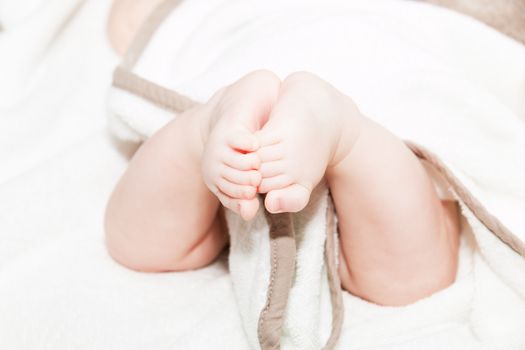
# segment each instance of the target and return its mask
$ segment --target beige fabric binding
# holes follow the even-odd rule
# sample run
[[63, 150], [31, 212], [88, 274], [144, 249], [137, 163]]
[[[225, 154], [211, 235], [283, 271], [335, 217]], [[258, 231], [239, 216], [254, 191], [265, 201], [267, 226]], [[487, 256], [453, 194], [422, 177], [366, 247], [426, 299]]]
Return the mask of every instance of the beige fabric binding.
[[258, 325], [258, 339], [262, 349], [275, 350], [280, 348], [280, 338], [289, 294], [292, 284], [295, 268], [296, 249], [295, 234], [293, 224], [292, 215], [288, 213], [273, 215], [265, 211], [266, 218], [270, 227], [271, 263], [270, 279], [268, 287], [266, 302], [264, 307], [260, 314]]
[[471, 210], [481, 223], [485, 226], [504, 243], [520, 255], [525, 257], [525, 244], [519, 239], [494, 216], [490, 214], [487, 210], [468, 190], [454, 175], [435, 154], [427, 150], [421, 146], [411, 142], [405, 142], [410, 149], [421, 159], [425, 159], [436, 169], [438, 173], [442, 175], [451, 186], [454, 191], [467, 207]]
[[332, 312], [332, 331], [323, 350], [330, 350], [334, 348], [340, 336], [344, 317], [344, 308], [341, 289], [341, 284], [338, 271], [336, 257], [336, 252], [338, 252], [338, 248], [336, 245], [336, 237], [337, 229], [335, 219], [335, 209], [330, 194], [327, 199], [328, 203], [326, 213], [326, 224], [327, 222], [325, 249], [325, 261], [327, 268], [328, 281], [331, 300]]
[[[260, 315], [258, 326], [258, 339], [263, 350], [273, 350], [280, 349], [280, 337], [289, 293], [294, 275], [296, 250], [292, 217], [291, 214], [270, 215], [266, 212], [266, 217], [270, 227], [271, 271], [266, 303]], [[164, 18], [179, 4], [182, 0], [167, 0], [158, 6], [141, 28], [127, 52], [120, 66], [115, 69], [113, 80], [114, 86], [139, 96], [161, 107], [180, 113], [198, 104], [198, 103], [183, 95], [138, 76], [131, 71], [151, 37]], [[519, 254], [525, 257], [525, 245], [495, 217], [489, 213], [483, 206], [436, 156], [424, 148], [408, 141], [407, 146], [420, 158], [428, 161], [450, 184], [458, 196], [483, 224], [503, 242]], [[330, 197], [326, 215], [327, 225], [327, 238], [325, 244], [325, 259], [327, 266], [328, 278], [332, 309], [332, 331], [323, 350], [334, 349], [341, 332], [344, 315], [341, 287], [336, 264], [336, 250], [334, 232], [336, 233], [334, 209]]]
[[176, 113], [180, 113], [198, 104], [198, 103], [185, 96], [147, 80], [144, 79], [120, 66], [115, 69], [113, 76], [113, 86], [114, 86], [132, 93], [145, 99], [163, 108], [171, 110]]

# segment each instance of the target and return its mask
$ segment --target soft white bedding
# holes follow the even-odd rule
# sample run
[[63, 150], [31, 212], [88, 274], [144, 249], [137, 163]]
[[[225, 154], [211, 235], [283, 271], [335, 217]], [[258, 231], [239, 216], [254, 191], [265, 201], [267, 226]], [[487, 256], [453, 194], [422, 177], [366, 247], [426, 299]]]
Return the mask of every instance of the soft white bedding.
[[[111, 73], [118, 59], [112, 52], [105, 37], [105, 23], [110, 1], [88, 0], [83, 3], [79, 1], [41, 1], [33, 12], [13, 17], [18, 20], [0, 33], [0, 204], [0, 349], [13, 350], [40, 349], [177, 349], [189, 336], [202, 345], [218, 342], [218, 349], [244, 348], [244, 337], [230, 337], [241, 329], [232, 297], [224, 259], [219, 263], [197, 272], [151, 275], [135, 273], [115, 264], [106, 253], [103, 242], [102, 217], [105, 203], [114, 183], [127, 164], [124, 153], [119, 152], [108, 135], [106, 128], [106, 94], [111, 82]], [[196, 327], [221, 324], [205, 334], [195, 334]], [[48, 22], [43, 27], [35, 18], [46, 18]], [[0, 20], [10, 13], [1, 12]], [[3, 1], [0, 8], [5, 9], [7, 3]]]
[[[110, 1], [88, 0], [79, 5], [68, 3], [61, 16], [45, 14], [59, 7], [35, 7], [41, 12], [19, 17], [0, 34], [0, 71], [5, 73], [0, 76], [0, 182], [0, 349], [185, 349], [188, 343], [195, 349], [246, 349], [247, 345], [233, 297], [225, 259], [199, 271], [167, 274], [140, 274], [121, 268], [110, 259], [103, 246], [102, 218], [105, 202], [114, 183], [125, 167], [128, 149], [120, 153], [106, 131], [105, 97], [117, 59], [111, 52], [105, 39], [104, 22]], [[346, 299], [357, 311], [345, 321], [346, 337], [360, 339], [359, 348], [388, 349], [399, 347], [428, 348], [429, 344], [417, 336], [398, 337], [400, 331], [390, 327], [400, 319], [412, 319], [414, 331], [431, 332], [432, 346], [439, 348], [457, 337], [458, 344], [479, 333], [494, 341], [515, 329], [469, 328], [459, 322], [449, 322], [450, 313], [436, 314], [434, 319], [426, 320], [432, 327], [421, 328], [416, 314], [425, 309], [458, 309], [454, 319], [461, 320], [468, 295], [458, 295], [453, 287], [432, 301], [401, 309], [376, 307], [351, 298]], [[484, 49], [465, 52], [451, 33], [449, 61], [460, 71], [491, 93], [517, 115], [525, 118], [524, 90], [525, 84], [525, 48], [493, 32], [488, 38], [471, 37]], [[487, 305], [486, 311], [497, 317], [505, 317], [497, 312], [512, 310], [512, 295], [504, 289], [501, 294], [509, 304]], [[44, 16], [52, 19], [46, 27], [37, 26], [29, 19]], [[52, 31], [43, 47], [36, 40], [45, 28]], [[388, 326], [392, 333], [391, 338], [379, 338], [381, 324]], [[493, 271], [480, 269], [477, 273], [492, 275]], [[12, 38], [21, 31], [25, 33], [18, 41]], [[469, 345], [477, 349], [480, 345], [473, 340]]]

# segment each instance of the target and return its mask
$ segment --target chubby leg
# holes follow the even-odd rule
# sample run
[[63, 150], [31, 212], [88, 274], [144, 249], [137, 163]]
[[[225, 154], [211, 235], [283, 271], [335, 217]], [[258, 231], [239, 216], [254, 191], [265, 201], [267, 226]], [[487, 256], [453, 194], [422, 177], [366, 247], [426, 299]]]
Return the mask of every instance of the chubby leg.
[[420, 299], [448, 286], [454, 281], [457, 267], [459, 227], [457, 208], [453, 202], [442, 202], [438, 197], [433, 184], [419, 161], [401, 140], [368, 119], [362, 119], [360, 135], [353, 146], [351, 152], [327, 171], [327, 178], [338, 214], [342, 259], [340, 273], [343, 287], [358, 296], [382, 305], [404, 305]]
[[106, 241], [109, 252], [115, 260], [132, 269], [143, 271], [171, 271], [193, 269], [208, 265], [226, 245], [228, 238], [221, 226], [218, 214], [219, 202], [206, 186], [200, 174], [200, 159], [203, 147], [200, 137], [200, 130], [204, 115], [196, 109], [182, 114], [144, 143], [134, 156], [128, 168], [115, 188], [107, 207], [105, 221]]
[[453, 205], [445, 205], [439, 199], [431, 181], [419, 161], [399, 139], [361, 114], [351, 100], [320, 79], [308, 73], [295, 73], [283, 81], [279, 98], [267, 124], [258, 132], [261, 148], [257, 151], [262, 161], [260, 169], [262, 176], [260, 192], [268, 192], [265, 204], [270, 212], [299, 211], [307, 204], [312, 189], [326, 176], [337, 210], [341, 240], [342, 262], [340, 272], [343, 288], [360, 297], [382, 305], [403, 305], [427, 296], [454, 282], [456, 272], [459, 228], [456, 209]]

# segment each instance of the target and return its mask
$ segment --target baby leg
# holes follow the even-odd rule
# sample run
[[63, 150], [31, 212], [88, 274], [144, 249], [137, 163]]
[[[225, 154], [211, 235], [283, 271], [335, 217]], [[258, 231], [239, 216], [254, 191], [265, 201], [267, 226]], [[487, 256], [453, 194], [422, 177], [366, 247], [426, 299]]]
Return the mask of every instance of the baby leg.
[[203, 149], [201, 138], [201, 125], [206, 116], [197, 110], [192, 110], [180, 115], [143, 144], [132, 159], [128, 168], [117, 185], [107, 206], [105, 220], [106, 242], [110, 253], [115, 260], [132, 269], [144, 271], [171, 271], [193, 269], [204, 266], [212, 262], [228, 242], [228, 236], [222, 228], [218, 215], [219, 202], [206, 186], [201, 175], [201, 156]]
[[403, 142], [383, 128], [364, 117], [361, 122], [360, 135], [353, 146], [351, 152], [327, 172], [327, 178], [338, 215], [342, 257], [340, 268], [340, 273], [343, 287], [354, 294], [372, 302], [385, 305], [403, 305], [416, 301], [450, 285], [455, 279], [458, 256], [459, 221], [455, 202], [441, 202], [429, 177], [419, 161]]

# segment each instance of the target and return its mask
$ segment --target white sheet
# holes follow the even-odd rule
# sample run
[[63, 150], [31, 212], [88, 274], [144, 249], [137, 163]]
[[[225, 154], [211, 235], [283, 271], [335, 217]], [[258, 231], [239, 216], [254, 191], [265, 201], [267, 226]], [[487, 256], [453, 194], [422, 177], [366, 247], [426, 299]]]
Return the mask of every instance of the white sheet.
[[[22, 103], [15, 103], [20, 95], [13, 93], [8, 102], [3, 94], [0, 115], [0, 268], [0, 349], [177, 349], [190, 342], [200, 349], [246, 349], [247, 345], [234, 302], [224, 259], [205, 269], [194, 272], [149, 275], [132, 272], [117, 265], [108, 256], [103, 246], [101, 221], [105, 202], [114, 183], [126, 165], [126, 158], [115, 149], [105, 130], [105, 96], [116, 59], [111, 53], [105, 39], [104, 23], [109, 1], [89, 0], [66, 21], [59, 17], [62, 28], [34, 62], [39, 73], [24, 86]], [[431, 303], [421, 303], [405, 309], [379, 307], [362, 303], [347, 296], [345, 302], [354, 302], [357, 311], [345, 320], [346, 337], [360, 336], [355, 348], [393, 349], [396, 343], [416, 349], [431, 345], [439, 349], [452, 333], [459, 341], [469, 338], [472, 349], [480, 348], [473, 335], [487, 337], [495, 342], [510, 329], [466, 328], [459, 323], [437, 323], [429, 328], [413, 327], [433, 335], [430, 343], [421, 344], [398, 331], [389, 338], [377, 339], [381, 329], [368, 327], [372, 323], [395, 324], [398, 319], [412, 318], [421, 308], [454, 307], [452, 287]], [[505, 49], [495, 51], [487, 47], [486, 54], [465, 60], [463, 55], [452, 56], [459, 68], [489, 90], [518, 115], [524, 116], [523, 101], [517, 97], [523, 92], [525, 69], [518, 59], [525, 56], [525, 49], [494, 33], [492, 39]], [[506, 317], [513, 304], [493, 304], [484, 309], [499, 317]], [[6, 33], [31, 22], [22, 21], [0, 34], [1, 56], [19, 51], [1, 45]], [[510, 54], [513, 64], [497, 65]], [[513, 295], [503, 290], [504, 300], [512, 300]], [[495, 69], [480, 71], [488, 64]], [[484, 38], [472, 38], [482, 45]], [[29, 41], [16, 45], [32, 45]], [[463, 308], [456, 315], [462, 317]], [[16, 83], [3, 80], [2, 84]]]
[[[24, 18], [17, 17], [16, 25], [6, 26], [0, 36], [1, 72], [17, 69], [16, 74], [0, 75], [0, 92], [0, 108], [0, 349], [26, 350], [105, 349], [177, 349], [179, 344], [192, 337], [203, 346], [218, 340], [218, 349], [246, 349], [243, 337], [230, 337], [242, 328], [234, 306], [225, 260], [198, 272], [150, 275], [132, 272], [114, 263], [107, 254], [103, 242], [102, 217], [106, 200], [116, 180], [126, 165], [126, 148], [122, 154], [116, 149], [106, 130], [106, 94], [111, 82], [111, 73], [118, 59], [110, 50], [105, 34], [105, 23], [110, 1], [88, 0], [75, 12], [76, 7], [63, 1], [50, 3]], [[207, 334], [195, 334], [196, 325], [203, 326], [221, 324]], [[35, 23], [33, 16], [45, 17], [48, 21], [43, 28], [41, 22]], [[32, 72], [29, 76], [22, 75], [22, 71]]]

